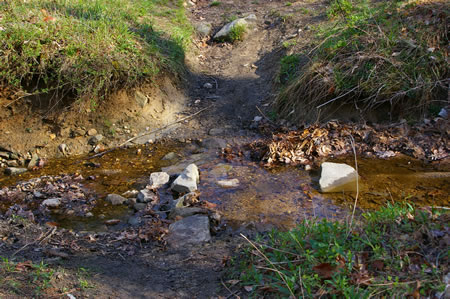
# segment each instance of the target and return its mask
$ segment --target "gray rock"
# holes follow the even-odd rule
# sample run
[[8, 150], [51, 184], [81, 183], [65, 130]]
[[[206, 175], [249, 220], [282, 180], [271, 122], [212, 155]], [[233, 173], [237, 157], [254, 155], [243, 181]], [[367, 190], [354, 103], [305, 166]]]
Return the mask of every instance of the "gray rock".
[[98, 133], [97, 130], [95, 128], [91, 128], [93, 129], [89, 129], [87, 132], [87, 135], [90, 136], [98, 135], [96, 134]]
[[240, 183], [238, 179], [230, 179], [228, 180], [221, 180], [217, 181], [217, 185], [224, 188], [233, 188], [238, 187]]
[[195, 164], [191, 164], [186, 167], [186, 168], [175, 180], [172, 185], [172, 190], [177, 192], [180, 193], [186, 193], [191, 192], [197, 190], [197, 184], [199, 181], [199, 172], [197, 167]]
[[213, 87], [214, 86], [210, 83], [208, 82], [206, 83], [202, 86], [206, 89], [212, 89]]
[[129, 222], [127, 223], [133, 226], [136, 226], [140, 224], [141, 220], [141, 218], [139, 217], [133, 216], [129, 218], [127, 222]]
[[10, 153], [8, 152], [4, 152], [0, 151], [0, 158], [9, 159], [10, 157]]
[[173, 152], [169, 152], [169, 153], [165, 155], [162, 159], [163, 160], [173, 160], [177, 158], [177, 155]]
[[155, 193], [148, 189], [144, 189], [140, 190], [137, 196], [137, 201], [140, 203], [145, 203], [157, 201], [158, 197]]
[[147, 205], [148, 204], [142, 203], [135, 203], [133, 207], [136, 211], [142, 211], [146, 209]]
[[136, 91], [135, 94], [135, 100], [138, 105], [142, 108], [143, 108], [147, 105], [149, 101], [148, 97], [141, 92], [140, 91]]
[[69, 152], [68, 147], [67, 145], [63, 143], [64, 144], [60, 144], [58, 147], [58, 148], [63, 154], [64, 155], [68, 155]]
[[30, 170], [37, 165], [39, 158], [39, 156], [35, 153], [33, 153], [31, 159], [28, 164], [27, 168]]
[[200, 37], [206, 37], [210, 35], [212, 30], [212, 26], [210, 23], [204, 22], [200, 22], [202, 23], [195, 24], [194, 26], [197, 33]]
[[97, 145], [103, 138], [104, 137], [100, 134], [96, 134], [98, 135], [93, 136], [88, 140], [88, 144], [91, 145]]
[[235, 20], [230, 23], [226, 24], [225, 26], [221, 28], [221, 30], [214, 35], [214, 39], [219, 40], [223, 39], [228, 37], [230, 33], [236, 26], [245, 26], [246, 28], [250, 25], [248, 24], [254, 22], [257, 20], [256, 15], [252, 14], [244, 18], [240, 18]]
[[137, 203], [137, 199], [135, 198], [128, 198], [126, 204], [132, 207]]
[[223, 134], [227, 131], [225, 129], [221, 128], [213, 128], [209, 130], [208, 134], [212, 136], [225, 135]]
[[86, 134], [85, 130], [84, 130], [80, 128], [76, 128], [72, 130], [71, 131], [71, 137], [76, 138], [74, 137], [84, 136]]
[[155, 172], [150, 174], [150, 187], [153, 188], [158, 188], [168, 183], [170, 179], [170, 177], [168, 173], [164, 172]]
[[27, 169], [25, 168], [9, 167], [5, 169], [4, 173], [7, 175], [16, 175], [21, 174], [27, 172]]
[[14, 160], [10, 160], [6, 162], [7, 166], [10, 167], [18, 167], [19, 165], [18, 161]]
[[224, 139], [216, 138], [210, 138], [203, 140], [201, 144], [204, 147], [208, 149], [217, 149], [226, 148], [227, 146], [227, 144], [225, 140]]
[[191, 204], [194, 199], [197, 200], [199, 195], [194, 192], [190, 192], [179, 198], [173, 201], [173, 205], [171, 205], [175, 208], [181, 208]]
[[356, 191], [356, 183], [358, 176], [356, 170], [352, 167], [346, 164], [338, 163], [324, 162], [321, 166], [322, 170], [321, 173], [321, 177], [319, 182], [320, 186], [322, 192], [327, 193], [347, 191]]
[[206, 211], [203, 209], [199, 207], [183, 207], [179, 208], [173, 208], [169, 214], [169, 219], [174, 219], [178, 216], [180, 216], [184, 218], [187, 217], [197, 214], [204, 214]]
[[177, 247], [182, 246], [186, 244], [196, 244], [210, 241], [211, 240], [209, 220], [208, 216], [200, 215], [193, 215], [171, 224], [169, 227], [170, 234], [168, 240], [171, 245]]
[[125, 203], [126, 201], [127, 203], [127, 198], [121, 196], [117, 194], [108, 194], [106, 198], [106, 201], [111, 203], [113, 205], [120, 205]]
[[50, 208], [58, 208], [61, 204], [61, 200], [58, 198], [51, 198], [44, 200], [42, 203], [42, 205], [47, 207]]

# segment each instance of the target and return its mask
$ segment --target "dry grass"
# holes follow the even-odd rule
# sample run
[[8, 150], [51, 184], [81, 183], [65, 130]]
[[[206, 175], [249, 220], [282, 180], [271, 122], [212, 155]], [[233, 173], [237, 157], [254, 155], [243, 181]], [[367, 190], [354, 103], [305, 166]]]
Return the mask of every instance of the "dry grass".
[[279, 96], [276, 102], [278, 113], [282, 116], [299, 122], [304, 120], [313, 121], [329, 113], [341, 105], [353, 105], [355, 109], [363, 113], [388, 105], [392, 113], [391, 118], [406, 117], [429, 114], [436, 114], [439, 108], [448, 104], [447, 93], [449, 83], [447, 62], [448, 56], [448, 26], [449, 8], [441, 1], [384, 1], [376, 3], [369, 3], [363, 0], [353, 1], [341, 0], [332, 2], [328, 11], [330, 21], [328, 25], [319, 29], [316, 46], [306, 54], [310, 59], [310, 63], [303, 68], [299, 77], [290, 84]]

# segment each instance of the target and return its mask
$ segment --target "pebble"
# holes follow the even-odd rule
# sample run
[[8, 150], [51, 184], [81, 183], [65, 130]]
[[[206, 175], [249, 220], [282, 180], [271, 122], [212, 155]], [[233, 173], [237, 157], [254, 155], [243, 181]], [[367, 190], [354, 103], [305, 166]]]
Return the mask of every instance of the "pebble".
[[92, 128], [88, 130], [87, 133], [88, 136], [92, 136], [97, 135], [97, 130], [94, 128]]
[[207, 89], [212, 89], [213, 87], [214, 86], [210, 83], [208, 82], [204, 84], [203, 87]]

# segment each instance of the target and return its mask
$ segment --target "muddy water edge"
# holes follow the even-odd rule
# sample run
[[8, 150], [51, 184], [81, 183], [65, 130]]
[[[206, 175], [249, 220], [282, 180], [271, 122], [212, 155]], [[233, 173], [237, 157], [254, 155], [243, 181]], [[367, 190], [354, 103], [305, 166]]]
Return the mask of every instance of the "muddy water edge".
[[[320, 217], [343, 219], [348, 215], [349, 207], [353, 204], [356, 194], [348, 193], [320, 194], [318, 184], [320, 169], [314, 169], [308, 172], [299, 167], [278, 166], [268, 169], [253, 161], [244, 153], [241, 157], [229, 160], [222, 158], [219, 151], [204, 149], [193, 143], [180, 143], [172, 141], [120, 149], [93, 159], [86, 159], [90, 156], [80, 156], [50, 160], [44, 168], [15, 176], [0, 175], [0, 187], [12, 187], [19, 183], [39, 178], [45, 181], [48, 177], [72, 175], [90, 197], [94, 205], [89, 213], [77, 213], [53, 212], [46, 221], [51, 221], [62, 227], [78, 230], [104, 231], [121, 229], [128, 225], [134, 211], [125, 205], [113, 206], [104, 200], [108, 194], [122, 194], [128, 191], [142, 189], [147, 185], [150, 173], [163, 170], [168, 171], [172, 180], [188, 163], [197, 163], [201, 173], [199, 188], [200, 200], [210, 203], [222, 216], [223, 221], [228, 228], [235, 229], [243, 226], [265, 230], [272, 227], [290, 229], [305, 218]], [[398, 202], [405, 201], [421, 206], [449, 206], [449, 164], [427, 164], [404, 156], [386, 160], [358, 158], [358, 167], [361, 178], [358, 206], [363, 210], [376, 208], [389, 202]], [[177, 195], [172, 193], [167, 188], [158, 190], [161, 205], [157, 207], [162, 211], [170, 210], [170, 204]], [[23, 201], [3, 199], [0, 203], [0, 212], [5, 213], [13, 204], [24, 205]], [[225, 188], [217, 181], [236, 179], [240, 182], [236, 186]], [[31, 209], [47, 198], [45, 194], [27, 203]], [[353, 157], [333, 161], [354, 165]], [[107, 220], [118, 220], [115, 225], [105, 226]], [[175, 153], [171, 159], [162, 159], [170, 152]], [[168, 214], [158, 213], [164, 219]]]

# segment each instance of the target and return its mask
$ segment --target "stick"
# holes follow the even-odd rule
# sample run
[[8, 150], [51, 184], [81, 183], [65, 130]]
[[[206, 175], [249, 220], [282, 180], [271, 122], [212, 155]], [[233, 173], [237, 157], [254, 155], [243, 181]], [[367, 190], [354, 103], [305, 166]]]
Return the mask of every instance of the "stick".
[[352, 135], [350, 135], [352, 148], [353, 150], [355, 163], [356, 175], [357, 173], [356, 188], [357, 190], [354, 204], [351, 218], [349, 234], [351, 232], [354, 218], [354, 216], [358, 200], [359, 192], [359, 176], [357, 160], [355, 145], [355, 143], [354, 139]]
[[316, 109], [319, 109], [324, 106], [347, 95], [359, 87], [357, 86], [345, 93], [326, 102], [316, 107]]
[[274, 125], [276, 125], [276, 123], [275, 123], [268, 118], [257, 105], [255, 106], [262, 116], [269, 122]]
[[52, 235], [53, 235], [56, 230], [56, 227], [54, 227], [47, 235], [43, 235], [41, 232], [40, 236], [33, 241], [29, 243], [26, 244], [12, 254], [12, 258], [13, 257], [23, 250], [27, 247], [29, 246], [43, 241]]
[[229, 298], [231, 296], [235, 296], [236, 298], [240, 298], [237, 294], [236, 296], [236, 292], [232, 292], [226, 285], [221, 278], [221, 283], [230, 294], [227, 298]]
[[121, 148], [128, 143], [138, 138], [148, 135], [150, 135], [157, 132], [165, 129], [173, 125], [191, 118], [212, 107], [212, 105], [209, 106], [200, 110], [195, 113], [183, 118], [168, 124], [164, 126], [154, 130], [138, 135], [127, 140], [121, 144], [106, 151], [99, 153], [85, 159], [88, 160], [102, 156], [119, 148]]

